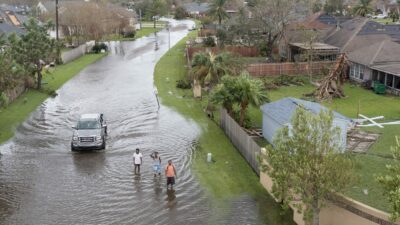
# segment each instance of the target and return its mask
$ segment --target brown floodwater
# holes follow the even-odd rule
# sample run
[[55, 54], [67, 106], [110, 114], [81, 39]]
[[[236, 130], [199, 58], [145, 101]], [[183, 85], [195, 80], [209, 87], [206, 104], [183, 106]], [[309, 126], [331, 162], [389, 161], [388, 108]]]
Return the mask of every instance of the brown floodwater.
[[[210, 198], [191, 172], [191, 160], [197, 145], [200, 129], [196, 123], [162, 104], [159, 110], [154, 93], [153, 78], [154, 65], [168, 49], [170, 40], [171, 47], [187, 34], [187, 28], [193, 26], [191, 21], [172, 22], [173, 26], [170, 32], [163, 30], [157, 34], [142, 38], [132, 42], [109, 42], [110, 55], [86, 68], [57, 91], [58, 97], [48, 99], [35, 110], [16, 130], [15, 136], [8, 142], [0, 146], [0, 224], [192, 224], [291, 224], [291, 220], [279, 215], [280, 209], [270, 198], [256, 199], [246, 194], [219, 202]], [[71, 128], [81, 114], [103, 112], [107, 120], [109, 133], [106, 150], [98, 151], [70, 152]], [[174, 192], [167, 191], [164, 177], [153, 178], [150, 154], [158, 150], [165, 166], [166, 160], [171, 159], [175, 162], [179, 176]], [[140, 148], [144, 156], [144, 162], [140, 176], [134, 175], [132, 157], [135, 148]]]

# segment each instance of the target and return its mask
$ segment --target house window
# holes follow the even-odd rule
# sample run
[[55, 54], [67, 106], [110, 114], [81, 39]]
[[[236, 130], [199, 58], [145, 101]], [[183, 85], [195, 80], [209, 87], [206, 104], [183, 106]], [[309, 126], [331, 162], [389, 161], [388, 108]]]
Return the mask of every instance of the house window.
[[394, 88], [400, 90], [400, 77], [396, 76], [395, 77]]
[[358, 79], [363, 80], [364, 76], [364, 71], [365, 67], [364, 66], [359, 64], [353, 63], [350, 69], [350, 77], [352, 77]]
[[364, 66], [360, 65], [359, 66], [359, 79], [363, 80], [364, 76]]
[[393, 75], [389, 74], [387, 74], [386, 81], [386, 86], [390, 87], [391, 89], [393, 86]]

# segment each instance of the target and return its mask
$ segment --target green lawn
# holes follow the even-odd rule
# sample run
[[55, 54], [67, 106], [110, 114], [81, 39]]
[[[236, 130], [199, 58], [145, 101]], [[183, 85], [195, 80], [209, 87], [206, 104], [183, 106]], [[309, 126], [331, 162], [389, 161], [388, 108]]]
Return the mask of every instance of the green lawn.
[[[194, 154], [193, 169], [201, 184], [215, 200], [216, 204], [224, 204], [230, 200], [242, 195], [250, 195], [257, 199], [261, 211], [260, 215], [267, 216], [266, 221], [272, 221], [278, 224], [283, 224], [282, 219], [279, 215], [279, 207], [273, 201], [266, 191], [261, 185], [258, 177], [244, 159], [234, 147], [219, 127], [216, 122], [208, 118], [203, 110], [207, 100], [204, 98], [200, 100], [193, 99], [191, 90], [182, 90], [175, 87], [176, 81], [183, 78], [187, 75], [186, 60], [183, 54], [187, 37], [181, 41], [160, 59], [155, 69], [155, 83], [158, 89], [162, 104], [173, 108], [184, 116], [196, 122], [202, 129], [202, 133], [199, 139], [199, 145]], [[206, 162], [206, 156], [208, 152], [212, 153], [214, 161], [212, 164]], [[196, 32], [191, 32], [188, 36], [195, 37]], [[286, 215], [285, 220], [291, 221]]]
[[111, 35], [105, 38], [108, 41], [132, 41], [139, 38], [150, 35], [151, 34], [159, 31], [163, 29], [164, 28], [155, 28], [145, 27], [141, 29], [136, 31], [136, 33], [135, 37], [131, 38], [126, 38], [121, 35], [116, 35], [118, 34], [112, 35]]
[[[376, 175], [386, 173], [385, 165], [392, 161], [386, 158], [391, 156], [390, 147], [395, 145], [395, 135], [400, 136], [400, 125], [387, 125], [384, 129], [378, 128], [364, 128], [364, 130], [375, 132], [381, 135], [377, 142], [369, 149], [367, 155], [355, 155], [357, 162], [356, 172], [360, 177], [360, 182], [349, 189], [346, 194], [357, 200], [377, 208], [385, 211], [389, 211], [389, 206], [381, 191], [379, 184], [375, 180]], [[372, 117], [384, 115], [386, 121], [400, 120], [400, 97], [387, 95], [383, 96], [357, 86], [345, 84], [345, 93], [348, 97], [341, 99], [335, 99], [331, 102], [325, 102], [324, 105], [351, 118], [357, 118], [358, 109], [361, 114]], [[276, 90], [268, 91], [271, 101], [275, 101], [285, 97], [293, 97], [302, 98], [303, 94], [310, 93], [315, 89], [310, 85], [300, 86], [282, 87]], [[254, 127], [261, 127], [262, 123], [262, 114], [259, 108], [252, 107], [249, 111]], [[368, 189], [368, 195], [364, 195], [364, 189]]]
[[[26, 117], [40, 105], [45, 99], [49, 97], [45, 92], [31, 89], [24, 93], [19, 98], [4, 109], [0, 109], [0, 144], [12, 137], [17, 126], [26, 119]], [[57, 66], [55, 70], [50, 74], [44, 74], [43, 80], [47, 82], [43, 86], [44, 89], [55, 90], [59, 88], [67, 81], [88, 65], [93, 63], [106, 55], [107, 54], [88, 54], [68, 64]]]
[[391, 18], [388, 18], [384, 19], [372, 19], [373, 21], [383, 24], [395, 24]]

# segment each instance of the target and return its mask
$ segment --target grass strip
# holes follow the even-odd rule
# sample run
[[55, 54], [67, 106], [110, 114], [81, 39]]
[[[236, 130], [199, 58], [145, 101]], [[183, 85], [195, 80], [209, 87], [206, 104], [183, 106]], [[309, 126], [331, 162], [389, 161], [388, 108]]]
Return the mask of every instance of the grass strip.
[[[43, 91], [39, 91], [34, 89], [30, 89], [22, 94], [17, 100], [13, 102], [5, 108], [0, 109], [0, 144], [3, 143], [12, 137], [17, 126], [25, 120], [31, 112], [35, 110], [43, 101], [49, 97], [49, 95]], [[67, 64], [57, 66], [55, 70], [50, 74], [52, 75], [45, 74], [43, 79], [47, 82], [43, 86], [43, 88], [51, 90], [56, 90], [62, 86], [63, 84], [89, 65], [104, 57], [107, 54], [87, 54]]]

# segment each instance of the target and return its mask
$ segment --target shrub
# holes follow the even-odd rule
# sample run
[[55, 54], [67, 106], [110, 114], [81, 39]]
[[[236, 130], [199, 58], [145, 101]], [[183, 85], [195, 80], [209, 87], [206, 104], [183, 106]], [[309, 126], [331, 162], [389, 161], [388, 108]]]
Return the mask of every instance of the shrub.
[[182, 80], [177, 80], [176, 83], [176, 87], [182, 89], [190, 89], [191, 87], [190, 81], [189, 83], [187, 80], [184, 80], [180, 79]]
[[9, 99], [5, 93], [3, 92], [1, 92], [0, 95], [0, 108], [2, 107], [6, 107], [9, 103]]
[[211, 36], [207, 36], [209, 37], [206, 37], [203, 41], [204, 46], [207, 47], [215, 47], [216, 45], [214, 38]]
[[93, 46], [92, 51], [92, 52], [97, 54], [98, 53], [99, 53], [103, 50], [107, 51], [108, 47], [105, 43], [97, 43]]
[[134, 38], [136, 35], [136, 30], [132, 27], [128, 27], [124, 29], [123, 34], [122, 34], [124, 38]]
[[[252, 126], [252, 124], [251, 119], [249, 113], [245, 113], [245, 118], [243, 122], [243, 127], [247, 129], [251, 128]], [[233, 113], [234, 120], [238, 123], [239, 123], [240, 119], [240, 108], [234, 108]]]
[[188, 14], [185, 9], [185, 7], [184, 9], [181, 5], [180, 7], [177, 7], [175, 11], [175, 19], [180, 20], [180, 19], [184, 19], [186, 18]]

